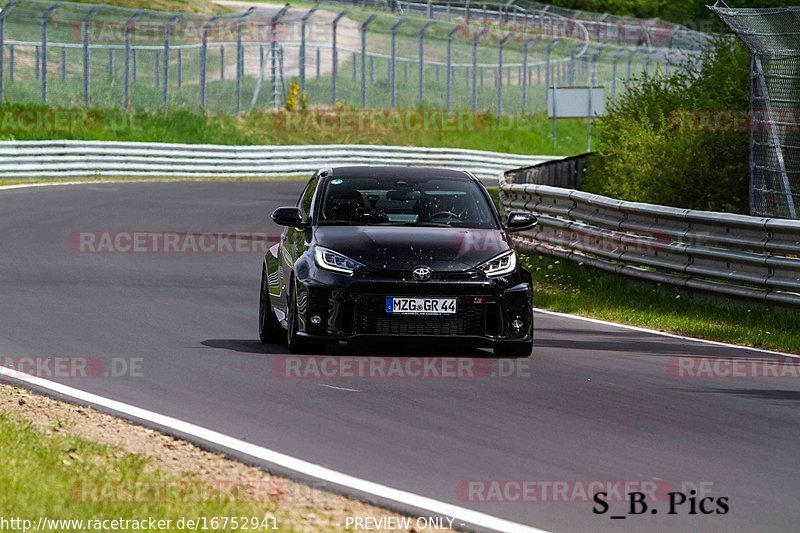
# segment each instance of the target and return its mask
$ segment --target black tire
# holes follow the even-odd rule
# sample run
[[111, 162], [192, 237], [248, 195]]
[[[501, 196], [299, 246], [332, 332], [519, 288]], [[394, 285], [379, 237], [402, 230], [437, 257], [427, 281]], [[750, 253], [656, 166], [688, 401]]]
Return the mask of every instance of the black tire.
[[266, 270], [262, 268], [259, 305], [259, 337], [262, 343], [272, 343], [281, 342], [283, 335], [283, 329], [277, 320], [274, 314], [268, 292]]
[[520, 342], [498, 343], [494, 345], [494, 354], [496, 357], [517, 358], [525, 358], [531, 356], [533, 349], [533, 341], [529, 341], [527, 342]]
[[287, 328], [286, 333], [287, 343], [290, 353], [303, 354], [318, 353], [324, 351], [324, 344], [319, 342], [308, 340], [298, 335], [298, 313], [295, 293], [294, 280], [289, 285], [289, 291], [287, 295]]

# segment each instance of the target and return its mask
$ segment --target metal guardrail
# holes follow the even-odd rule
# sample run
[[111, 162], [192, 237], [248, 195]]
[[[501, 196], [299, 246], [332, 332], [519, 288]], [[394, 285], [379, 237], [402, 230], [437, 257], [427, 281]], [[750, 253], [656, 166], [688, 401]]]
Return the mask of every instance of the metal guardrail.
[[326, 166], [369, 165], [431, 166], [467, 170], [479, 177], [494, 177], [505, 169], [517, 165], [527, 165], [557, 159], [553, 157], [517, 155], [466, 149], [407, 147], [367, 145], [235, 146], [93, 141], [0, 141], [0, 178], [30, 178], [84, 176], [102, 176], [106, 177], [179, 175], [184, 176], [256, 176], [261, 175], [280, 176], [308, 174]]
[[579, 191], [543, 185], [512, 183], [513, 173], [500, 176], [500, 197], [503, 208], [526, 210], [539, 216], [539, 225], [514, 237], [517, 244], [524, 250], [549, 254], [623, 275], [725, 295], [800, 306], [800, 221], [749, 216], [684, 209], [624, 201]]
[[506, 180], [518, 184], [524, 183], [529, 184], [545, 185], [580, 190], [585, 173], [588, 159], [592, 154], [592, 152], [550, 161], [512, 170], [505, 172]]

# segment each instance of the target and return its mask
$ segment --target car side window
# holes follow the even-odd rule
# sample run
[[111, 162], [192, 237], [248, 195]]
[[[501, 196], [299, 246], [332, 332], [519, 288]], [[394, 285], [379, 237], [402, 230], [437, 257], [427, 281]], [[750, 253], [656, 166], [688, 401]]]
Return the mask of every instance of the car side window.
[[306, 219], [310, 216], [312, 203], [313, 198], [318, 181], [318, 179], [315, 175], [309, 182], [298, 201], [297, 207], [299, 207], [303, 218]]

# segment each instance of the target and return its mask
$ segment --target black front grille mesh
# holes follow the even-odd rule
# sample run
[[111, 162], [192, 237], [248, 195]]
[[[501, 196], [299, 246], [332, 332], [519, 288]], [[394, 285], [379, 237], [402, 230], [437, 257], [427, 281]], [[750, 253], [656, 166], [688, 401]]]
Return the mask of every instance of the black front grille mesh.
[[392, 335], [434, 335], [438, 336], [459, 335], [474, 335], [483, 336], [485, 332], [484, 304], [474, 304], [471, 297], [458, 297], [458, 312], [451, 315], [394, 315], [385, 312], [385, 300], [381, 298], [361, 298], [357, 300], [355, 325], [356, 333], [365, 334]]

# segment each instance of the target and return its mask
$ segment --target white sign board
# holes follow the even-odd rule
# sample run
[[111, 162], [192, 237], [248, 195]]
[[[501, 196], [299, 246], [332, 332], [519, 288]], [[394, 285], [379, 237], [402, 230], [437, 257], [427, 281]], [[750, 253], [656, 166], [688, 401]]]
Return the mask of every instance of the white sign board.
[[563, 87], [547, 89], [547, 100], [548, 118], [588, 118], [605, 115], [605, 96], [603, 87]]

